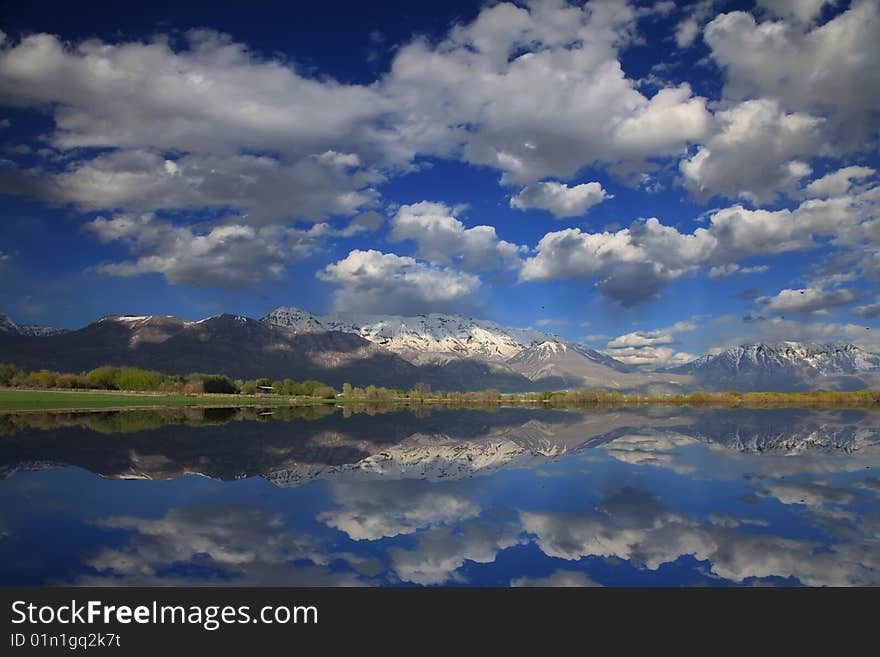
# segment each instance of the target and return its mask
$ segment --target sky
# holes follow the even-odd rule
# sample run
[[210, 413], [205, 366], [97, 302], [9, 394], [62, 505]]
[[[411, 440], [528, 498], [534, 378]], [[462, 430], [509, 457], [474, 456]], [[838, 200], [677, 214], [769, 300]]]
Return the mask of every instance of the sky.
[[880, 189], [878, 143], [880, 120], [880, 0], [661, 1], [372, 3], [326, 1], [293, 3], [193, 2], [4, 3], [0, 23], [0, 310], [17, 321], [76, 328], [109, 314], [170, 314], [194, 320], [226, 311], [258, 318], [279, 305], [297, 306], [312, 311], [381, 314], [458, 313], [518, 327], [534, 326], [598, 348], [628, 363], [658, 368], [749, 340], [846, 341], [880, 351]]

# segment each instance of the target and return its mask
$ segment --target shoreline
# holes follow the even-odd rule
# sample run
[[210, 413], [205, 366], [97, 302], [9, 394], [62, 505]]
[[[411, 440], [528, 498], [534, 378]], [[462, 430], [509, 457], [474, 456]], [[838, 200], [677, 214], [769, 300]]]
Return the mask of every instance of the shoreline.
[[741, 393], [715, 393], [697, 392], [684, 395], [651, 396], [600, 391], [596, 392], [553, 393], [546, 398], [538, 398], [535, 393], [514, 393], [491, 399], [430, 397], [386, 399], [289, 397], [278, 395], [204, 394], [172, 395], [148, 391], [77, 390], [53, 390], [0, 388], [0, 413], [17, 413], [58, 411], [71, 412], [149, 410], [168, 408], [216, 408], [338, 406], [415, 406], [492, 407], [589, 408], [667, 406], [738, 408], [846, 409], [880, 410], [880, 400], [876, 391], [775, 393], [771, 392]]

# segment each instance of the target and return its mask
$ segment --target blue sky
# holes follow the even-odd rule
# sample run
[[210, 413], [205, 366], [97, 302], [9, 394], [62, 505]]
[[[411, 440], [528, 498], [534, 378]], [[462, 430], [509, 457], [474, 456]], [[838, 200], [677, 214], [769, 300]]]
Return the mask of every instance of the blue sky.
[[0, 25], [0, 310], [19, 321], [78, 327], [108, 313], [166, 313], [194, 319], [225, 311], [258, 317], [278, 305], [295, 305], [317, 312], [395, 313], [458, 312], [517, 326], [539, 326], [604, 350], [628, 362], [658, 367], [745, 340], [843, 340], [878, 349], [878, 168], [879, 1], [770, 0], [696, 3], [599, 1], [574, 4], [552, 1], [521, 3], [268, 3], [255, 8], [242, 3], [93, 3], [75, 10], [66, 3], [8, 6]]

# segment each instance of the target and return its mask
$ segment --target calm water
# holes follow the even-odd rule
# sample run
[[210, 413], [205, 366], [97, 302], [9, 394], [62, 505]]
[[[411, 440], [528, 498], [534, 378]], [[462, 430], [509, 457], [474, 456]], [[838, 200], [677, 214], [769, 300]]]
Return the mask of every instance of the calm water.
[[304, 409], [269, 412], [246, 410], [0, 415], [0, 584], [221, 585], [880, 585], [880, 413], [849, 411], [680, 409], [653, 407], [647, 410], [447, 409], [344, 413], [337, 409]]

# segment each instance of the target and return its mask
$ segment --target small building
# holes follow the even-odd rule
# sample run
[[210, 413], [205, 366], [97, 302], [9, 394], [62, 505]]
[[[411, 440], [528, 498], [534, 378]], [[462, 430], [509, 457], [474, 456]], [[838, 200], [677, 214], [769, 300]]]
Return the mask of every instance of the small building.
[[276, 391], [273, 386], [257, 386], [256, 391], [259, 394], [272, 394]]

